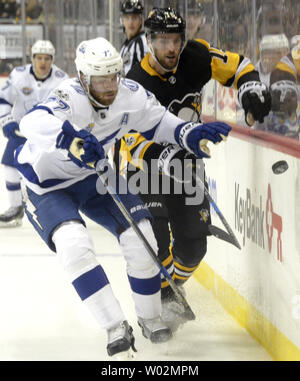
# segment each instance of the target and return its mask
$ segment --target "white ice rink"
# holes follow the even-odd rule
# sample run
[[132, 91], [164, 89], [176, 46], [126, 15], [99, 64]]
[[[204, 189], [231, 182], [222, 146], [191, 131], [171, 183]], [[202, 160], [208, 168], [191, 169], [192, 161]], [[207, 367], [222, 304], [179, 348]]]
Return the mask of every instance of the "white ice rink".
[[[82, 303], [60, 266], [55, 256], [47, 247], [24, 216], [22, 228], [0, 229], [0, 361], [100, 361], [109, 360], [106, 351], [106, 332], [99, 328], [93, 317]], [[220, 305], [211, 293], [204, 288], [193, 278], [186, 284], [187, 299], [196, 315], [196, 320], [188, 323], [174, 335], [173, 339], [167, 343], [153, 345], [143, 337], [137, 323], [125, 270], [125, 262], [121, 256], [117, 242], [114, 237], [88, 219], [87, 224], [94, 241], [97, 256], [107, 273], [115, 293], [118, 297], [129, 321], [133, 327], [136, 340], [137, 360], [148, 361], [168, 360], [211, 361], [273, 361], [269, 355]], [[0, 168], [0, 213], [8, 207], [2, 168]], [[0, 155], [4, 147], [5, 139], [0, 136]]]

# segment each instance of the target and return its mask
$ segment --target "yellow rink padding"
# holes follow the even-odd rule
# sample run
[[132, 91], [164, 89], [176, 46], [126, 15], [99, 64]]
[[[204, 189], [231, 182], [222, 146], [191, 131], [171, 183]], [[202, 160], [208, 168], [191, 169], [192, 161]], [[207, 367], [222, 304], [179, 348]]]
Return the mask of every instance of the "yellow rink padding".
[[206, 262], [202, 261], [199, 267], [194, 274], [195, 278], [206, 288], [212, 291], [216, 298], [222, 305], [238, 322], [245, 329], [265, 348], [276, 361], [300, 361], [300, 349], [294, 344], [282, 333], [264, 316], [233, 288], [218, 275]]

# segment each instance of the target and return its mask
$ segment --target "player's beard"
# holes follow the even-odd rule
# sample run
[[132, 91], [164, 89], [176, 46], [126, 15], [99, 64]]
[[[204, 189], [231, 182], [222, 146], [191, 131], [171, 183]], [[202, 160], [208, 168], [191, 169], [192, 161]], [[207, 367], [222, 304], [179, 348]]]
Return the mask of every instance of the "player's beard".
[[173, 71], [177, 67], [179, 60], [180, 55], [178, 52], [177, 54], [172, 52], [163, 56], [160, 56], [154, 49], [155, 57], [155, 58], [160, 66], [167, 71]]
[[110, 106], [114, 101], [117, 95], [117, 92], [119, 91], [115, 91], [111, 90], [101, 94], [101, 95], [98, 94], [92, 91], [90, 91], [91, 94], [94, 99], [102, 105], [105, 106]]

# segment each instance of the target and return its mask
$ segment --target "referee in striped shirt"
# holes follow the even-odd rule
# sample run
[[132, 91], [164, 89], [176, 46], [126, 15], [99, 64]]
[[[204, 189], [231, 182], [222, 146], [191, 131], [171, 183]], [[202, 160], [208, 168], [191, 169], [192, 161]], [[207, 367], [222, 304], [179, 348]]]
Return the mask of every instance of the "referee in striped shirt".
[[126, 39], [122, 45], [120, 51], [124, 64], [124, 69], [125, 75], [135, 64], [140, 62], [149, 50], [147, 45], [144, 31], [142, 30], [143, 22], [143, 7], [142, 3], [138, 0], [125, 0], [121, 5], [121, 22], [123, 26], [126, 35]]

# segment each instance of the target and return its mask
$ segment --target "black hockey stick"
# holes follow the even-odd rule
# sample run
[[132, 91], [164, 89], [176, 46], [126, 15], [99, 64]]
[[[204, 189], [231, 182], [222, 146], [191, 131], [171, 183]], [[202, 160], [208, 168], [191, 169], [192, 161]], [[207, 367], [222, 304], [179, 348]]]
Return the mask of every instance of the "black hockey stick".
[[205, 195], [210, 203], [213, 207], [228, 233], [227, 233], [221, 229], [215, 226], [211, 225], [208, 228], [212, 235], [216, 236], [216, 237], [228, 242], [232, 244], [241, 250], [241, 247], [236, 237], [228, 223], [218, 207], [208, 191], [200, 177], [193, 171], [192, 174], [193, 179], [199, 187], [203, 188], [204, 192]]
[[181, 302], [185, 309], [185, 317], [189, 320], [195, 320], [195, 315], [186, 300], [166, 269], [161, 263], [158, 258], [155, 252], [133, 219], [114, 189], [105, 180], [104, 182], [101, 176], [102, 174], [102, 168], [100, 169], [96, 167], [96, 172], [117, 206], [129, 224], [133, 229], [137, 235], [144, 245], [146, 249], [160, 270], [166, 278], [169, 284], [176, 296], [179, 302]]

